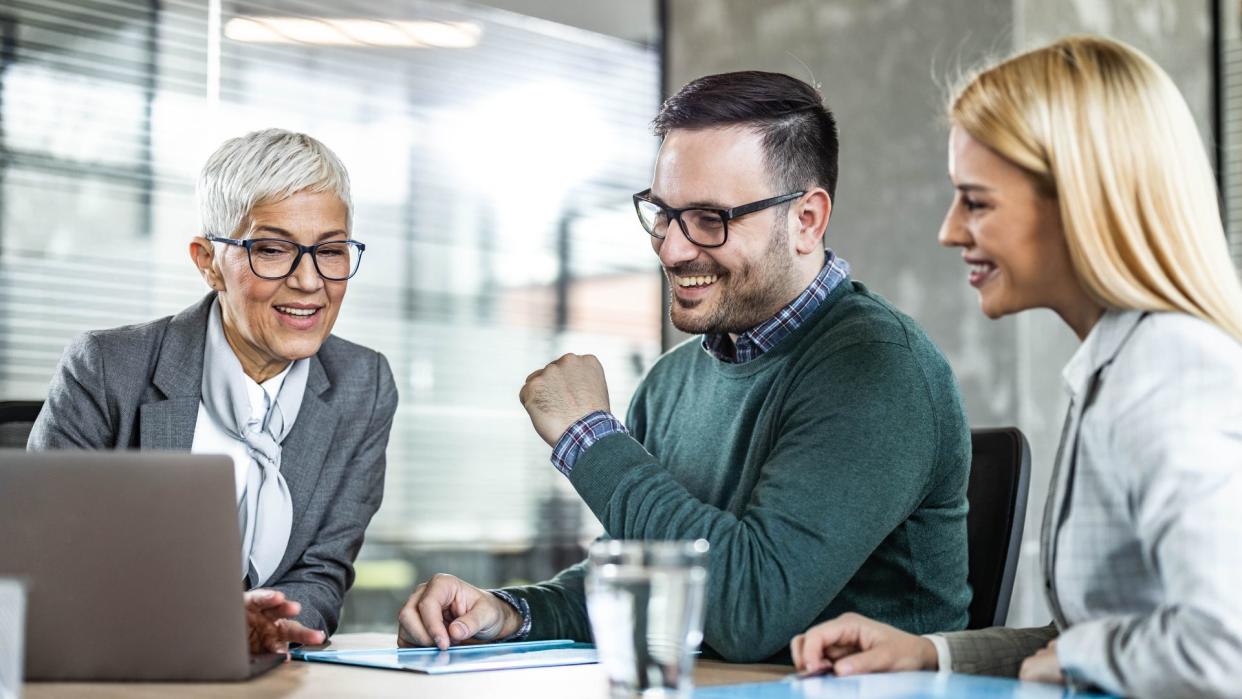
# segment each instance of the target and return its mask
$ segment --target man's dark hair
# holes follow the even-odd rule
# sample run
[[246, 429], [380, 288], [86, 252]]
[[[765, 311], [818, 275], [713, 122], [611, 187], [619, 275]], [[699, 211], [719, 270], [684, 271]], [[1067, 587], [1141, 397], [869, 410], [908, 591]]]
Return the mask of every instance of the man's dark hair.
[[784, 74], [758, 71], [742, 71], [705, 76], [687, 84], [664, 102], [653, 122], [654, 133], [662, 138], [675, 129], [701, 129], [734, 126], [749, 126], [762, 136], [767, 166], [776, 186], [795, 191], [810, 186], [822, 186], [834, 200], [838, 171], [838, 135], [834, 117], [824, 105], [818, 91], [807, 83]]

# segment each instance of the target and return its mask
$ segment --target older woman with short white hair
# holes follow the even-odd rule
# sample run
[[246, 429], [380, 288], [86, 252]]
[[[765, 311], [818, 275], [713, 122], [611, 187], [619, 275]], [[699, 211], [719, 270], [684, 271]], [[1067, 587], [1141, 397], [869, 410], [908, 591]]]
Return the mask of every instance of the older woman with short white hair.
[[189, 243], [190, 256], [211, 292], [179, 314], [138, 325], [84, 333], [69, 345], [52, 380], [48, 398], [29, 438], [28, 449], [157, 449], [226, 454], [234, 458], [242, 548], [237, 577], [244, 585], [252, 651], [284, 651], [288, 642], [319, 643], [335, 630], [365, 529], [381, 502], [387, 442], [398, 398], [389, 365], [380, 353], [330, 335], [351, 277], [357, 272], [365, 246], [351, 237], [351, 204], [348, 175], [338, 158], [325, 145], [303, 134], [270, 128], [227, 141], [208, 159], [197, 185], [203, 232]]

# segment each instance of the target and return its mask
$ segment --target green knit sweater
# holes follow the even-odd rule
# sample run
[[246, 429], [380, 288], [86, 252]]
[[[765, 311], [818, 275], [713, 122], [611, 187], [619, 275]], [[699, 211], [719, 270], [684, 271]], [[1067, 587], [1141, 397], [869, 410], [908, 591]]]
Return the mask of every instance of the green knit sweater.
[[[634, 395], [627, 423], [632, 435], [608, 435], [579, 456], [569, 479], [613, 539], [707, 539], [710, 543], [705, 650], [737, 663], [786, 658], [789, 639], [815, 623], [851, 610], [914, 633], [963, 629], [971, 596], [967, 583], [966, 498], [971, 439], [955, 380], [944, 357], [915, 323], [857, 281], [841, 283], [802, 326], [768, 352], [745, 364], [728, 364], [709, 356], [694, 339], [670, 351], [657, 362]], [[529, 601], [533, 623], [529, 638], [591, 639], [583, 591], [584, 566], [579, 563], [547, 583], [509, 590]]]

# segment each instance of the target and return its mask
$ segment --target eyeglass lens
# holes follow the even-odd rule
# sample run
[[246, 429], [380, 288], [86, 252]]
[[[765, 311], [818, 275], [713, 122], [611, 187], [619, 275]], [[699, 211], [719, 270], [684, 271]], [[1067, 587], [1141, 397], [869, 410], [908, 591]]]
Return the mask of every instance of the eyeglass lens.
[[[251, 248], [250, 259], [255, 273], [261, 277], [278, 278], [289, 275], [299, 251], [298, 246], [288, 241], [272, 240], [257, 241]], [[320, 274], [327, 279], [342, 280], [350, 277], [356, 271], [360, 258], [358, 249], [346, 242], [329, 242], [319, 244], [314, 255], [314, 262]]]
[[[690, 240], [697, 244], [711, 246], [723, 243], [726, 235], [726, 224], [719, 212], [708, 209], [687, 209], [681, 213], [680, 220]], [[662, 207], [650, 202], [639, 200], [637, 207], [640, 221], [647, 233], [659, 238], [665, 238], [669, 224], [668, 215]]]

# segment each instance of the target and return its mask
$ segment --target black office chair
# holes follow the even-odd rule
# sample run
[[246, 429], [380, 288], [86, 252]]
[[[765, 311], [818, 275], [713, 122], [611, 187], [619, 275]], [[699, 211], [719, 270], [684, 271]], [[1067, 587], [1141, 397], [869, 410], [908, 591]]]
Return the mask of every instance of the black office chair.
[[0, 448], [25, 448], [29, 434], [38, 415], [43, 405], [43, 401], [0, 401]]
[[1030, 473], [1030, 450], [1027, 440], [1019, 430], [1012, 428], [972, 429], [972, 460], [968, 491], [969, 512], [967, 522], [969, 562], [968, 579], [973, 591], [968, 629], [978, 629], [1005, 625], [1024, 528]]

